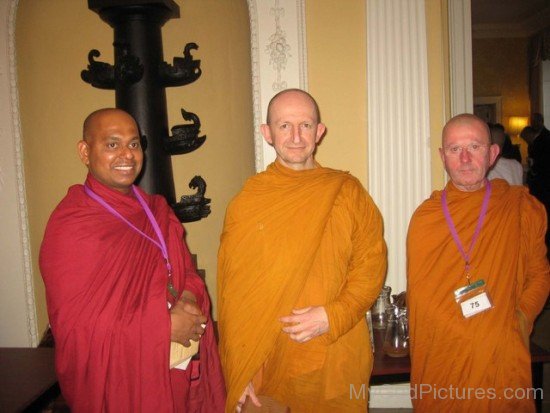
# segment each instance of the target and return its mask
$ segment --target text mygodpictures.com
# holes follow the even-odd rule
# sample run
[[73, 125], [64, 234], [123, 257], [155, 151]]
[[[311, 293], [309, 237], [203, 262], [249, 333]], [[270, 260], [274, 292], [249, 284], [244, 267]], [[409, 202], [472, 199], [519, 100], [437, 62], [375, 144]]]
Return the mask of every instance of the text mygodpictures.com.
[[[502, 389], [488, 388], [477, 388], [449, 386], [447, 387], [438, 386], [433, 384], [419, 384], [410, 387], [410, 396], [412, 400], [426, 398], [438, 400], [481, 400], [486, 399], [490, 400], [501, 399], [516, 399], [543, 400], [543, 388], [506, 388]], [[350, 384], [350, 399], [366, 399], [368, 393], [372, 394], [376, 393], [383, 394], [387, 396], [392, 394], [399, 395], [403, 395], [403, 390], [391, 390], [391, 388], [384, 388], [383, 390], [379, 388], [372, 389], [364, 384], [357, 386]]]

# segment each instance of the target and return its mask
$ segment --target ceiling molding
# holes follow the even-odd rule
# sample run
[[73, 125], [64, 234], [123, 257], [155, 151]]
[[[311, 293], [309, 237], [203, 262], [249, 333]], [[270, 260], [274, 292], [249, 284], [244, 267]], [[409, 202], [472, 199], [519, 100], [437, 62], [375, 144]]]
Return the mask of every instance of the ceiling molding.
[[550, 20], [550, 6], [544, 9], [540, 12], [531, 16], [520, 22], [516, 23], [483, 24], [478, 24], [472, 25], [472, 37], [477, 39], [484, 38], [507, 38], [528, 37], [547, 27], [550, 27], [548, 23]]

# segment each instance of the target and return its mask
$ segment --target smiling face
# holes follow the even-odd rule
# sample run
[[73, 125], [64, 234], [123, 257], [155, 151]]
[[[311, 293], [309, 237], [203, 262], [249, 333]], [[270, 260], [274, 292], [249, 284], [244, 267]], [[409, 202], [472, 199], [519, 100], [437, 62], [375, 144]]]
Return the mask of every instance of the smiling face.
[[491, 145], [489, 130], [486, 124], [480, 119], [472, 115], [459, 115], [449, 121], [443, 130], [443, 146], [439, 151], [445, 168], [455, 186], [461, 191], [474, 191], [484, 186], [486, 174], [497, 158], [499, 150], [497, 145]]
[[268, 124], [261, 125], [261, 132], [267, 142], [274, 147], [277, 154], [277, 160], [286, 167], [297, 170], [311, 169], [315, 167], [313, 155], [317, 144], [320, 140], [325, 131], [325, 126], [319, 122], [319, 116], [314, 102], [308, 94], [298, 90], [289, 90], [278, 95], [273, 99], [269, 107]]
[[94, 113], [86, 120], [84, 128], [84, 139], [78, 143], [78, 150], [80, 158], [87, 167], [92, 175], [101, 183], [123, 193], [129, 193], [131, 186], [141, 171], [143, 160], [143, 153], [140, 142], [140, 137], [137, 125], [134, 119], [124, 111], [116, 109], [105, 109]]

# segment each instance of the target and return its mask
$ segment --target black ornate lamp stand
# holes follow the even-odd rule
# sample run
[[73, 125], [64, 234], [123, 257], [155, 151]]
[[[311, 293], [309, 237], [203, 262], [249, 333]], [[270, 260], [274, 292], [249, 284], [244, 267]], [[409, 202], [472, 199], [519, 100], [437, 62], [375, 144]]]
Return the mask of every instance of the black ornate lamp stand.
[[88, 7], [95, 12], [114, 29], [114, 65], [94, 60], [101, 55], [97, 50], [90, 51], [88, 68], [81, 73], [82, 79], [96, 88], [115, 90], [116, 107], [125, 110], [135, 118], [139, 125], [144, 139], [145, 161], [144, 170], [138, 181], [139, 185], [149, 192], [163, 195], [174, 210], [181, 222], [199, 221], [210, 213], [210, 199], [204, 197], [206, 184], [200, 176], [195, 176], [188, 185], [198, 190], [196, 194], [184, 196], [176, 203], [171, 156], [191, 152], [203, 144], [207, 136], [200, 136], [200, 119], [194, 114], [181, 109], [183, 118], [190, 123], [174, 126], [171, 130], [173, 136], [169, 136], [165, 88], [185, 85], [193, 82], [201, 76], [200, 60], [193, 60], [190, 51], [199, 47], [193, 43], [186, 44], [182, 57], [175, 57], [172, 64], [164, 63], [161, 28], [170, 18], [179, 18], [179, 6], [172, 0], [88, 0]]

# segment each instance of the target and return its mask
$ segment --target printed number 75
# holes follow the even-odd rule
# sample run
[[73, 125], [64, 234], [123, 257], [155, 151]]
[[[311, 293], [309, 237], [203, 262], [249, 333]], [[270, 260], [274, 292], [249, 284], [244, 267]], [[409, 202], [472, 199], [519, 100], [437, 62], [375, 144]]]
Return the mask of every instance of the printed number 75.
[[475, 302], [471, 302], [470, 305], [472, 309], [475, 308], [479, 307], [480, 305], [478, 301], [473, 301]]

